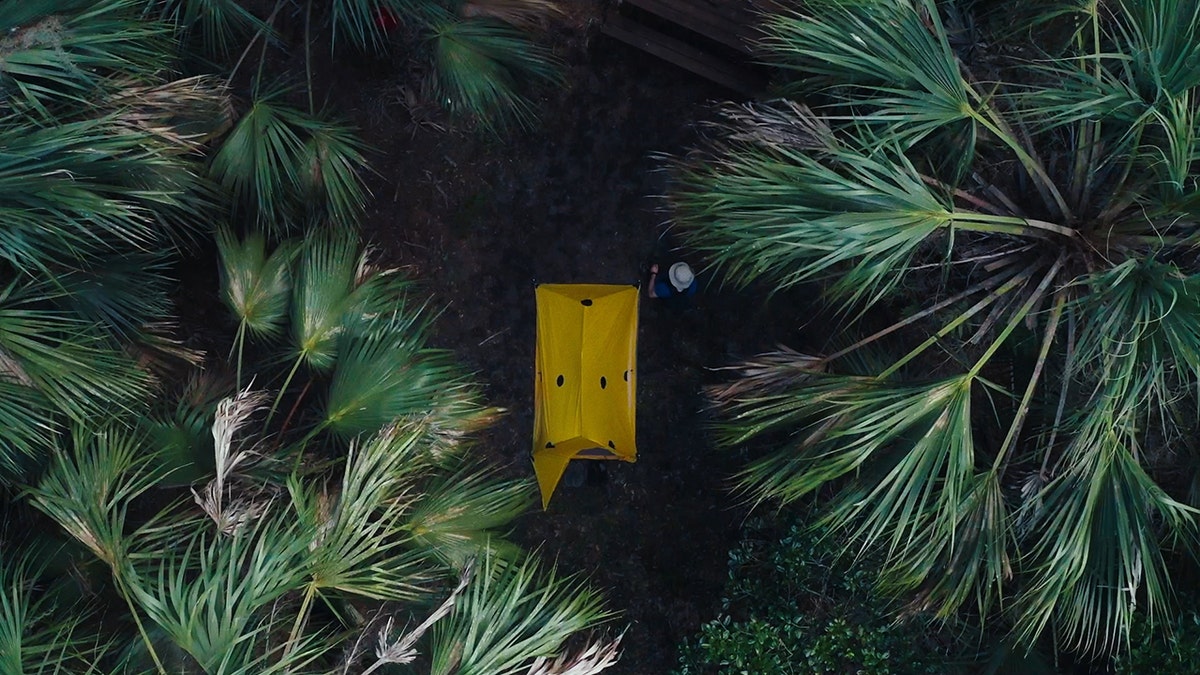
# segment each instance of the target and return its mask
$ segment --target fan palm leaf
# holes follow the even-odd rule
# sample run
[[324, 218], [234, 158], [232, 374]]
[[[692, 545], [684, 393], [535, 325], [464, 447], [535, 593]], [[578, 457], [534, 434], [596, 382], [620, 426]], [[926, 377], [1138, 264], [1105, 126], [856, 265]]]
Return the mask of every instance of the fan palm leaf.
[[45, 303], [56, 295], [34, 285], [18, 286], [15, 281], [0, 291], [0, 353], [11, 380], [37, 390], [58, 408], [79, 421], [111, 416], [115, 411], [137, 409], [147, 390], [147, 376], [136, 368], [131, 360], [115, 349], [110, 341], [91, 324], [46, 307]]
[[6, 373], [5, 356], [0, 352], [0, 373], [5, 373], [0, 379], [0, 423], [6, 431], [0, 438], [0, 483], [9, 483], [24, 475], [52, 450], [54, 437], [59, 427], [56, 419], [55, 410], [43, 395], [26, 385], [12, 381]]
[[408, 545], [409, 536], [403, 532], [404, 519], [413, 498], [414, 484], [427, 464], [422, 458], [419, 428], [395, 426], [352, 448], [338, 489], [321, 489], [292, 478], [289, 487], [298, 520], [310, 534], [309, 554], [303, 564], [305, 602], [297, 618], [297, 626], [305, 617], [309, 604], [317, 594], [335, 592], [385, 600], [413, 600], [425, 596], [433, 579], [428, 570]]
[[366, 165], [361, 146], [346, 126], [311, 115], [283, 103], [284, 90], [276, 89], [257, 95], [211, 159], [210, 170], [214, 178], [229, 191], [233, 199], [235, 211], [276, 233], [282, 233], [295, 226], [297, 219], [328, 217], [339, 223], [349, 224], [364, 206], [365, 192], [358, 174]]
[[106, 78], [115, 73], [150, 75], [161, 70], [163, 55], [169, 51], [168, 31], [165, 25], [139, 20], [139, 6], [144, 0], [100, 0], [94, 3], [75, 0], [30, 0], [26, 2], [9, 2], [0, 7], [0, 29], [6, 37], [0, 49], [3, 53], [3, 65], [0, 69], [0, 86], [5, 93], [2, 103], [9, 111], [32, 115], [43, 121], [53, 121], [63, 108], [70, 109], [93, 102], [106, 83]]
[[426, 23], [452, 16], [443, 2], [426, 0], [333, 0], [329, 3], [333, 48], [339, 38], [348, 41], [358, 49], [380, 51], [386, 46], [388, 39], [387, 34], [389, 21]]
[[[199, 215], [207, 201], [191, 162], [180, 154], [181, 147], [165, 144], [159, 135], [122, 124], [117, 117], [112, 116], [42, 128], [20, 123], [0, 126], [0, 144], [6, 149], [0, 155], [0, 214], [7, 225], [0, 232], [0, 257], [26, 273], [44, 273], [46, 261], [74, 262], [129, 249], [151, 249], [171, 242], [178, 232], [199, 226]], [[158, 213], [193, 216], [164, 222]]]
[[93, 432], [77, 427], [73, 430], [72, 446], [60, 449], [48, 470], [38, 483], [29, 489], [32, 504], [55, 521], [67, 532], [113, 570], [114, 576], [124, 577], [128, 570], [130, 544], [126, 535], [127, 516], [131, 502], [153, 486], [159, 477], [152, 467], [152, 453], [148, 453], [137, 435], [114, 429]]
[[487, 556], [499, 559], [517, 560], [521, 549], [499, 537], [495, 531], [508, 525], [532, 506], [536, 495], [527, 481], [504, 481], [477, 469], [467, 468], [452, 474], [448, 473], [424, 484], [406, 519], [407, 529], [413, 536], [414, 544], [425, 549], [445, 564], [462, 569], [470, 560]]
[[79, 673], [100, 673], [99, 663], [105, 644], [96, 636], [88, 636], [83, 626], [90, 615], [75, 608], [60, 609], [54, 605], [54, 597], [40, 582], [44, 581], [41, 572], [29, 558], [7, 554], [0, 562], [0, 672], [34, 675], [51, 675], [64, 672]]
[[169, 265], [166, 256], [160, 253], [114, 255], [105, 258], [103, 265], [80, 267], [56, 274], [53, 281], [63, 295], [56, 299], [63, 309], [89, 323], [99, 326], [123, 344], [136, 342], [143, 337], [148, 327], [160, 322], [172, 315], [173, 307], [169, 295]]
[[239, 320], [239, 334], [244, 329], [257, 338], [273, 338], [282, 334], [287, 318], [292, 286], [291, 265], [296, 252], [294, 246], [284, 245], [267, 254], [265, 235], [251, 232], [239, 242], [229, 228], [222, 227], [217, 229], [216, 240], [221, 266], [222, 298]]
[[305, 241], [300, 255], [291, 307], [292, 339], [300, 359], [314, 369], [327, 370], [333, 366], [336, 358], [338, 339], [347, 315], [355, 305], [359, 269], [366, 263], [355, 236], [351, 232], [317, 232]]
[[235, 0], [143, 0], [147, 13], [154, 13], [162, 20], [175, 26], [178, 31], [197, 34], [205, 48], [217, 54], [229, 54], [238, 38], [260, 31], [269, 32], [271, 27], [243, 5]]
[[432, 426], [461, 434], [478, 427], [492, 416], [478, 398], [477, 388], [465, 378], [447, 352], [427, 348], [422, 345], [428, 329], [421, 311], [399, 307], [388, 317], [382, 317], [356, 330], [343, 334], [337, 349], [338, 357], [325, 404], [324, 423], [334, 433], [348, 439], [375, 432], [395, 420], [411, 418], [424, 419]]
[[[684, 235], [700, 250], [709, 253], [734, 283], [745, 283], [764, 275], [786, 287], [810, 281], [832, 280], [827, 292], [851, 305], [866, 300], [869, 307], [904, 282], [903, 271], [919, 263], [934, 245], [951, 241], [956, 232], [989, 234], [1000, 233], [1037, 237], [1066, 230], [1053, 224], [1033, 219], [979, 212], [955, 206], [951, 195], [935, 187], [902, 153], [864, 146], [853, 138], [838, 139], [820, 130], [822, 122], [803, 119], [813, 113], [795, 108], [797, 126], [812, 131], [803, 135], [813, 148], [788, 148], [763, 135], [760, 129], [746, 130], [746, 118], [737, 119], [731, 130], [741, 140], [731, 143], [717, 160], [682, 163], [672, 199], [684, 223], [704, 222], [705, 227]], [[768, 107], [750, 118], [754, 123], [775, 113]]]
[[131, 578], [132, 594], [137, 603], [174, 642], [190, 654], [206, 673], [225, 672], [229, 667], [252, 662], [256, 644], [272, 626], [271, 613], [263, 611], [269, 604], [299, 584], [299, 562], [305, 550], [305, 538], [290, 517], [275, 515], [234, 531], [227, 536], [205, 529], [194, 529], [174, 551], [140, 551], [153, 562]]
[[511, 122], [528, 127], [536, 117], [532, 103], [518, 92], [519, 85], [526, 82], [559, 83], [560, 77], [558, 63], [550, 52], [534, 43], [519, 30], [507, 24], [487, 18], [472, 18], [440, 22], [433, 27], [434, 55], [437, 89], [452, 113], [472, 118], [489, 131], [499, 131]]
[[536, 657], [553, 657], [563, 650], [569, 638], [612, 617], [603, 607], [597, 594], [573, 577], [561, 577], [554, 568], [544, 572], [536, 562], [507, 563], [494, 558], [484, 558], [478, 562], [475, 574], [449, 616], [437, 623], [432, 630], [431, 675], [513, 675], [529, 670]]

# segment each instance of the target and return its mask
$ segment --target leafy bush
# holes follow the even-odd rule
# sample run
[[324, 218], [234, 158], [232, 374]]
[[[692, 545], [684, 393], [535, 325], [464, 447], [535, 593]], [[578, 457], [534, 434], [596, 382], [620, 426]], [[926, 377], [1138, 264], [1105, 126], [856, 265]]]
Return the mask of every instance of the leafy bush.
[[1131, 635], [1131, 647], [1129, 652], [1118, 655], [1114, 660], [1114, 672], [1120, 675], [1133, 675], [1145, 673], [1171, 673], [1179, 675], [1200, 673], [1200, 613], [1189, 611], [1176, 617], [1169, 635], [1164, 636], [1161, 630], [1154, 630], [1144, 619], [1135, 623]]
[[943, 664], [952, 644], [918, 619], [899, 624], [889, 617], [889, 605], [877, 596], [869, 559], [851, 560], [838, 557], [839, 542], [826, 531], [812, 530], [793, 517], [773, 526], [766, 520], [751, 521], [740, 544], [730, 553], [730, 576], [719, 617], [703, 626], [698, 636], [682, 645], [677, 675], [764, 673], [787, 675], [806, 673], [942, 673], [948, 669]]

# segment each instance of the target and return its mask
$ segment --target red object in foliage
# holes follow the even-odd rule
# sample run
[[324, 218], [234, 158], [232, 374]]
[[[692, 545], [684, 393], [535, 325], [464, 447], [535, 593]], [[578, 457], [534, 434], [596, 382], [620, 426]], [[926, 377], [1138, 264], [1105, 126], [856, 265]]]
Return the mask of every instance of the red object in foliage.
[[399, 19], [395, 12], [389, 8], [385, 7], [379, 7], [375, 13], [375, 22], [377, 26], [385, 32], [389, 32], [396, 28], [399, 24]]

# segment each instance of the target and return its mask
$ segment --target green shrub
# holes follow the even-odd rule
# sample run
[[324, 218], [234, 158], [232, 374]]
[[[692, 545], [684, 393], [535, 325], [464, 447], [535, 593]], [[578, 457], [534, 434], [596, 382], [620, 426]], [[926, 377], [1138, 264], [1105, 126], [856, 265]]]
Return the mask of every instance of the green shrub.
[[782, 519], [780, 525], [772, 526], [766, 521], [752, 521], [746, 529], [743, 541], [730, 553], [730, 576], [720, 616], [702, 627], [699, 634], [682, 645], [676, 675], [792, 675], [806, 673], [941, 673], [953, 669], [944, 665], [953, 644], [919, 619], [898, 623], [890, 616], [890, 605], [876, 594], [869, 559], [853, 561], [838, 557], [838, 541], [824, 532], [812, 531], [793, 519]]
[[1164, 631], [1150, 625], [1143, 618], [1135, 622], [1131, 632], [1130, 651], [1114, 657], [1114, 672], [1118, 675], [1140, 675], [1146, 673], [1171, 673], [1177, 675], [1200, 674], [1200, 615], [1193, 610], [1183, 613], [1176, 617], [1169, 635], [1163, 635]]

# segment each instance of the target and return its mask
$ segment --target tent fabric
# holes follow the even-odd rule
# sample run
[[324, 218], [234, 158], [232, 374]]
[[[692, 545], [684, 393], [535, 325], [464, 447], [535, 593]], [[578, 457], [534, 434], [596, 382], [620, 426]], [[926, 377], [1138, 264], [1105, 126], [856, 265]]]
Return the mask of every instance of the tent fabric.
[[636, 382], [636, 345], [639, 290], [627, 285], [575, 284], [544, 284], [536, 287], [537, 326], [535, 373], [533, 462], [545, 509], [571, 459], [636, 461], [635, 432]]

